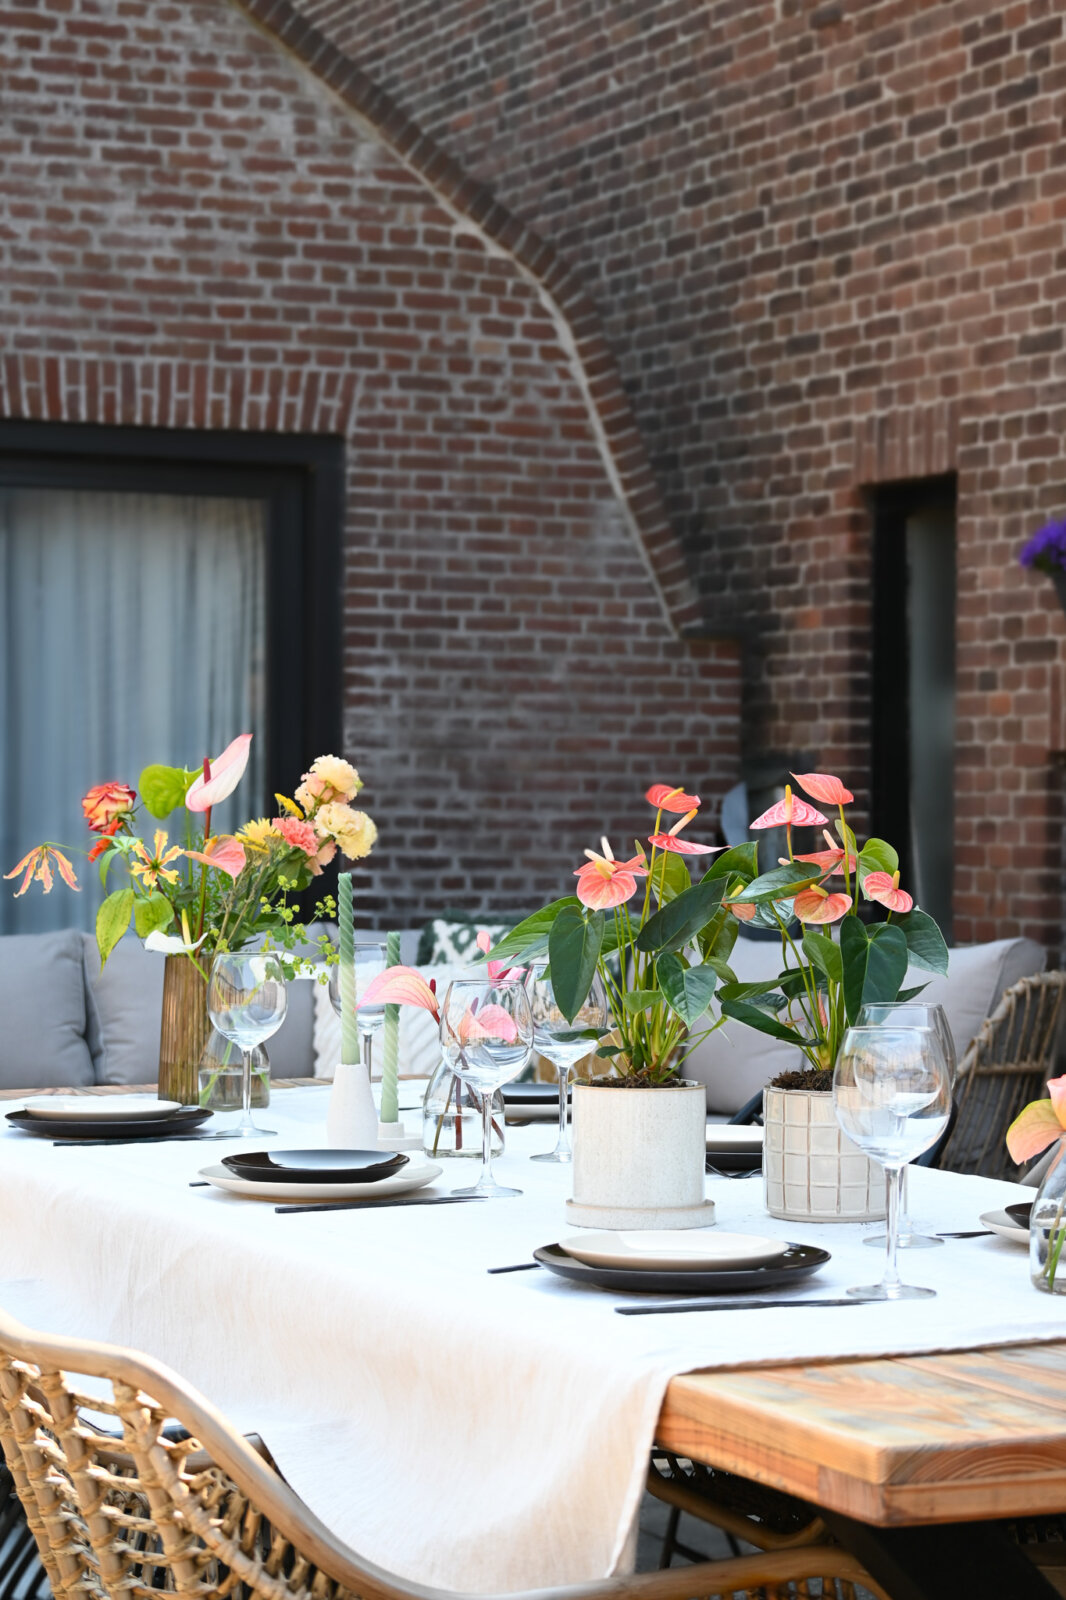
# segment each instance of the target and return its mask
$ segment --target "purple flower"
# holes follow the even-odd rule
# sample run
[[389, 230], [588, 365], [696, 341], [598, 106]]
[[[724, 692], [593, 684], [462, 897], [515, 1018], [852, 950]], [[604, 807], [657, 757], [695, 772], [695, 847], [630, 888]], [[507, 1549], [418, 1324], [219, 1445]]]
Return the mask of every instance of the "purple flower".
[[1052, 575], [1066, 571], [1066, 521], [1048, 523], [1032, 536], [1023, 548], [1019, 557], [1020, 564]]

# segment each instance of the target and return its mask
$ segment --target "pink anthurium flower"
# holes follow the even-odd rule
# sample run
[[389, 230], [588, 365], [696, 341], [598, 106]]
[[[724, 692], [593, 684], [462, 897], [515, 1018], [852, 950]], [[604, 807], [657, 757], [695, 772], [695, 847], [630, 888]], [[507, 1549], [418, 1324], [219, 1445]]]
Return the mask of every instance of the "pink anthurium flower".
[[459, 1022], [458, 1042], [462, 1045], [497, 1036], [505, 1042], [512, 1043], [517, 1037], [517, 1027], [512, 1017], [502, 1006], [489, 1004], [475, 1014], [472, 1006], [464, 1012]]
[[738, 920], [742, 922], [750, 922], [756, 916], [756, 905], [748, 903], [730, 903], [726, 902], [727, 908], [734, 916]]
[[[500, 981], [505, 982], [521, 978], [524, 974], [526, 968], [520, 967], [508, 967], [504, 961], [491, 960], [486, 963], [490, 982]], [[478, 932], [476, 943], [479, 949], [486, 955], [491, 947], [492, 941], [491, 936], [487, 930], [483, 929]]]
[[795, 896], [793, 904], [794, 915], [803, 923], [832, 923], [843, 917], [851, 908], [851, 898], [844, 894], [829, 894], [817, 886], [812, 886]]
[[1050, 1098], [1032, 1102], [1023, 1109], [1007, 1131], [1006, 1142], [1010, 1156], [1018, 1164], [1029, 1161], [1066, 1133], [1066, 1075], [1047, 1082]]
[[664, 784], [655, 784], [646, 791], [645, 798], [654, 808], [674, 813], [680, 813], [698, 810], [701, 803], [700, 797], [686, 794], [681, 787], [671, 788]]
[[793, 779], [806, 794], [820, 802], [835, 806], [851, 803], [854, 798], [853, 794], [846, 788], [838, 777], [828, 774], [816, 773], [798, 774], [792, 773]]
[[782, 826], [822, 826], [829, 820], [820, 812], [803, 800], [793, 796], [790, 786], [786, 785], [785, 797], [749, 824], [751, 830], [767, 829]]
[[653, 846], [668, 852], [689, 855], [697, 855], [716, 852], [725, 847], [712, 847], [681, 839], [676, 836], [698, 814], [694, 809], [689, 811], [667, 832], [662, 832], [649, 837], [649, 841]]
[[913, 899], [907, 892], [899, 889], [899, 871], [890, 876], [887, 872], [868, 873], [862, 886], [865, 898], [879, 903], [896, 912], [909, 912], [913, 906]]
[[205, 771], [195, 779], [186, 794], [185, 802], [187, 809], [196, 813], [205, 812], [229, 796], [237, 786], [247, 765], [252, 734], [241, 734], [213, 761], [205, 761]]
[[637, 878], [648, 875], [643, 856], [636, 856], [625, 862], [616, 861], [608, 841], [605, 837], [601, 841], [602, 855], [590, 850], [584, 851], [589, 864], [574, 871], [578, 881], [576, 889], [578, 900], [592, 909], [610, 909], [629, 900], [637, 891]]
[[440, 1014], [438, 1001], [434, 988], [414, 969], [399, 964], [387, 969], [372, 980], [358, 1001], [358, 1005], [387, 1003], [401, 1005], [410, 1005], [426, 1009], [439, 1024]]
[[235, 881], [246, 865], [246, 855], [243, 845], [233, 836], [219, 836], [206, 841], [204, 852], [188, 850], [184, 852], [187, 857], [224, 872]]
[[[826, 850], [794, 855], [795, 861], [817, 865], [823, 872], [841, 874], [844, 870], [842, 864], [844, 856], [844, 849], [836, 845], [827, 830], [822, 830], [827, 846]], [[857, 866], [856, 858], [852, 853], [849, 857], [849, 870], [854, 873]], [[791, 865], [788, 857], [779, 857], [779, 865]]]

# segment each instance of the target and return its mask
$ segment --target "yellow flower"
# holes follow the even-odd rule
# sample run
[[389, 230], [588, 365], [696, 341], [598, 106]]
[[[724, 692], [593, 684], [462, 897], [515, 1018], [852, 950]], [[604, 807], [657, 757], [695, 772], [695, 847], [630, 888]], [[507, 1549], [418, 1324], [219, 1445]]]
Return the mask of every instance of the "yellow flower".
[[3, 875], [6, 880], [24, 872], [23, 880], [13, 896], [17, 898], [24, 894], [34, 880], [41, 882], [45, 893], [49, 893], [53, 885], [52, 865], [53, 861], [64, 882], [72, 889], [79, 890], [70, 860], [54, 846], [46, 844], [29, 851], [10, 872]]
[[138, 839], [135, 844], [128, 863], [130, 872], [140, 878], [145, 887], [150, 890], [157, 888], [160, 879], [173, 884], [179, 880], [179, 871], [169, 868], [170, 862], [182, 856], [182, 850], [177, 846], [167, 849], [168, 834], [162, 830], [155, 830], [153, 844], [153, 853], [149, 853], [142, 840]]
[[238, 838], [250, 849], [258, 851], [267, 851], [273, 841], [280, 837], [272, 822], [264, 818], [250, 820], [238, 833]]
[[376, 826], [368, 815], [340, 802], [330, 802], [320, 807], [313, 818], [316, 831], [321, 839], [334, 839], [345, 856], [351, 860], [361, 859], [369, 854], [377, 838]]

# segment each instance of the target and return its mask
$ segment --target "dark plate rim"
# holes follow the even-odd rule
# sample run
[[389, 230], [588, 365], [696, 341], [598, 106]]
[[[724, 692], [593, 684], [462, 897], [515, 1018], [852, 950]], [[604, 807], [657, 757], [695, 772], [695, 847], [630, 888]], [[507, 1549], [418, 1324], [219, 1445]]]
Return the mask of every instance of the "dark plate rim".
[[[1031, 1227], [1031, 1217], [1033, 1202], [1016, 1202], [1003, 1207], [1005, 1214], [1018, 1226], [1028, 1231]], [[1018, 1213], [1025, 1213], [1024, 1220]]]
[[687, 1271], [655, 1271], [627, 1268], [594, 1267], [567, 1255], [557, 1242], [533, 1250], [533, 1257], [555, 1275], [613, 1292], [649, 1293], [659, 1295], [674, 1293], [682, 1295], [724, 1293], [773, 1287], [793, 1281], [822, 1267], [832, 1258], [824, 1248], [788, 1241], [788, 1252], [799, 1252], [803, 1259], [789, 1261], [787, 1257], [759, 1266], [733, 1270]]
[[157, 1137], [167, 1131], [199, 1126], [213, 1114], [210, 1110], [189, 1106], [156, 1119], [140, 1118], [89, 1123], [80, 1119], [38, 1118], [28, 1111], [20, 1110], [5, 1113], [5, 1121], [21, 1131], [37, 1135], [58, 1137], [66, 1141], [76, 1138], [96, 1140], [121, 1137], [125, 1141], [138, 1135]]
[[283, 1168], [272, 1165], [274, 1152], [273, 1151], [233, 1152], [221, 1157], [221, 1162], [233, 1175], [252, 1182], [351, 1184], [380, 1182], [384, 1178], [397, 1176], [409, 1163], [410, 1157], [402, 1152], [382, 1152], [380, 1160], [372, 1166], [358, 1169], [348, 1168]]

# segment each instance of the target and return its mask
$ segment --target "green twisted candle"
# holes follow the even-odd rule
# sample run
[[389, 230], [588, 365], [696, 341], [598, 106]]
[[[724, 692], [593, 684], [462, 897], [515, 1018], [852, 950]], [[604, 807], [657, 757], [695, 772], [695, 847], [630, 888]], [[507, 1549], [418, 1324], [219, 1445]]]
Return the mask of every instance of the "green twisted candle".
[[356, 1010], [355, 944], [354, 935], [352, 874], [342, 872], [338, 877], [338, 907], [340, 958], [338, 979], [341, 1004], [341, 1058], [344, 1063], [352, 1064], [360, 1062], [359, 1037]]
[[[398, 1121], [398, 1055], [399, 1005], [387, 1004], [385, 1010], [383, 1056], [383, 1067], [380, 1116], [382, 1123], [393, 1123]], [[400, 965], [400, 932], [388, 932], [386, 942], [388, 967]]]

